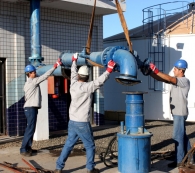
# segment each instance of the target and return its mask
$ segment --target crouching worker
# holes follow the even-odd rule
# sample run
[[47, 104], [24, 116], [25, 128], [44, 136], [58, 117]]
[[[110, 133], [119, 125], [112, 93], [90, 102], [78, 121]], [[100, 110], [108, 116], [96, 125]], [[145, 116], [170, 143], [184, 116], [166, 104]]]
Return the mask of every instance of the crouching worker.
[[32, 146], [34, 132], [35, 132], [37, 118], [38, 110], [39, 109], [41, 108], [41, 102], [42, 98], [41, 97], [41, 93], [39, 84], [48, 78], [58, 66], [62, 64], [61, 61], [60, 57], [58, 60], [51, 69], [46, 72], [46, 73], [39, 77], [36, 77], [36, 70], [34, 66], [32, 65], [27, 65], [25, 68], [25, 72], [28, 78], [28, 79], [24, 86], [25, 98], [24, 111], [27, 121], [27, 127], [26, 127], [22, 143], [20, 150], [20, 154], [28, 157], [32, 155], [32, 152], [36, 152], [36, 150], [32, 150], [31, 146]]
[[77, 73], [77, 65], [78, 53], [76, 53], [72, 56], [71, 79], [70, 90], [71, 98], [71, 102], [69, 110], [69, 117], [68, 132], [68, 136], [64, 146], [60, 155], [56, 163], [56, 169], [53, 173], [62, 173], [62, 170], [69, 155], [75, 144], [80, 137], [84, 145], [86, 152], [87, 161], [86, 163], [87, 173], [99, 173], [99, 169], [96, 169], [94, 160], [95, 154], [95, 146], [93, 134], [92, 129], [90, 123], [90, 109], [92, 101], [92, 94], [103, 85], [108, 78], [113, 69], [115, 65], [115, 62], [111, 60], [108, 63], [107, 70], [100, 76], [94, 81], [88, 82], [89, 76], [89, 70], [87, 66], [81, 66]]

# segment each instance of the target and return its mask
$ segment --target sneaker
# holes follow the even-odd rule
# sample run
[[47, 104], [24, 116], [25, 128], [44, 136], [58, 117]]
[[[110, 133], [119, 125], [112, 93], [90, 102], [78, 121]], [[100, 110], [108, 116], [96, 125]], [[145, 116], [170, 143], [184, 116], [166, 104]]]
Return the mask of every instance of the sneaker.
[[54, 172], [55, 173], [62, 173], [62, 170], [55, 169]]
[[29, 157], [33, 154], [29, 152], [24, 152], [20, 153], [20, 154], [26, 157]]
[[93, 170], [87, 170], [87, 173], [100, 173], [99, 169], [93, 168]]
[[169, 163], [168, 166], [170, 168], [174, 168], [182, 166], [181, 165], [181, 163], [173, 162]]

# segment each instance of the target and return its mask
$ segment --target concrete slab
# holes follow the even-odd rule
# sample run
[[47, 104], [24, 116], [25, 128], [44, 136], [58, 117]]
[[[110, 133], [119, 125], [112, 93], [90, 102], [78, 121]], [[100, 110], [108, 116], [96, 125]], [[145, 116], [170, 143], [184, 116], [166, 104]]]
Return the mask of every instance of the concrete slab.
[[151, 172], [149, 173], [177, 173], [179, 172], [178, 168], [173, 168], [175, 169], [168, 168], [167, 164], [172, 162], [173, 161], [165, 160], [157, 160], [151, 163]]
[[[1, 149], [0, 152], [0, 163], [2, 163], [5, 161], [14, 164], [14, 166], [24, 167], [28, 166], [22, 161], [22, 157], [23, 158], [31, 163], [34, 167], [43, 168], [51, 170], [55, 170], [55, 163], [58, 157], [51, 154], [49, 150], [41, 150], [36, 154], [30, 157], [24, 157], [20, 155], [19, 151], [19, 147], [12, 147], [10, 148]], [[63, 173], [86, 173], [86, 169], [85, 166], [86, 162], [86, 158], [84, 154], [80, 156], [75, 156], [69, 157], [64, 168]], [[167, 164], [172, 161], [162, 160], [157, 160], [151, 164], [151, 173], [179, 173], [178, 168], [172, 169], [168, 169]], [[100, 160], [98, 154], [97, 156], [96, 154], [95, 159], [97, 165], [96, 166], [100, 171], [102, 173], [119, 173], [117, 167], [113, 168], [109, 168], [105, 166], [103, 162]], [[0, 173], [2, 172], [9, 173], [13, 173], [7, 169], [0, 167]]]

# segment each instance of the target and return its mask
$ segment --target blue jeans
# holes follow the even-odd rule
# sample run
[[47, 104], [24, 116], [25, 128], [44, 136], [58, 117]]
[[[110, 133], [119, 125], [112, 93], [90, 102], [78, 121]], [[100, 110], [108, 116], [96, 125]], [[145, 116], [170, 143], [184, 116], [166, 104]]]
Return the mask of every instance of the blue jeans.
[[23, 139], [21, 148], [20, 149], [20, 153], [26, 152], [30, 149], [32, 145], [33, 137], [35, 131], [37, 118], [38, 110], [38, 108], [34, 107], [25, 107], [24, 109], [25, 115], [27, 119], [27, 127], [26, 127]]
[[80, 138], [82, 141], [86, 150], [86, 154], [87, 160], [86, 167], [88, 170], [92, 170], [95, 166], [94, 158], [95, 154], [95, 146], [93, 134], [91, 126], [89, 122], [79, 122], [71, 121], [70, 119], [68, 126], [68, 136], [64, 146], [60, 155], [56, 162], [56, 169], [61, 170], [64, 168], [65, 164], [66, 161], [70, 153], [78, 139]]
[[185, 122], [187, 118], [187, 116], [181, 116], [173, 115], [173, 137], [175, 144], [175, 149], [176, 155], [175, 162], [179, 163], [182, 162], [182, 161], [184, 157], [191, 148], [190, 142], [188, 136], [186, 135], [186, 131]]

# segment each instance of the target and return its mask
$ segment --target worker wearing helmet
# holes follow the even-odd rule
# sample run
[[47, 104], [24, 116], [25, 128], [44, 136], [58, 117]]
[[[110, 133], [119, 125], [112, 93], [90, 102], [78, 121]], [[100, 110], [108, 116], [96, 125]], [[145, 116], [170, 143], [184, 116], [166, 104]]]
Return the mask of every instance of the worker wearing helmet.
[[32, 147], [33, 136], [35, 131], [38, 109], [41, 108], [41, 93], [39, 84], [48, 78], [53, 72], [57, 67], [57, 66], [61, 65], [61, 62], [60, 57], [58, 60], [51, 69], [46, 72], [46, 73], [39, 77], [36, 77], [36, 70], [34, 66], [32, 65], [27, 65], [25, 68], [25, 72], [28, 79], [25, 84], [24, 87], [25, 96], [24, 111], [25, 115], [27, 119], [27, 127], [26, 127], [22, 143], [20, 150], [20, 154], [24, 156], [31, 156], [33, 151], [34, 153], [35, 151], [36, 150], [32, 150], [31, 145]]
[[103, 85], [108, 78], [113, 69], [115, 65], [115, 62], [111, 60], [108, 63], [107, 70], [100, 76], [94, 81], [88, 82], [89, 76], [89, 68], [86, 66], [81, 66], [77, 73], [77, 65], [78, 53], [75, 53], [72, 58], [71, 77], [70, 91], [71, 97], [71, 102], [69, 110], [69, 116], [68, 133], [68, 137], [60, 155], [56, 162], [56, 169], [53, 173], [62, 173], [62, 169], [65, 167], [65, 162], [78, 139], [80, 138], [82, 141], [86, 150], [87, 164], [86, 162], [87, 173], [99, 173], [99, 169], [96, 169], [94, 160], [95, 152], [95, 146], [93, 134], [90, 123], [90, 109], [93, 97], [93, 93]]
[[179, 59], [174, 65], [173, 74], [174, 72], [174, 77], [170, 76], [159, 71], [156, 66], [152, 63], [150, 63], [150, 69], [154, 72], [150, 74], [154, 79], [171, 84], [172, 84], [172, 87], [170, 93], [170, 104], [171, 112], [173, 116], [173, 137], [175, 144], [175, 148], [176, 156], [174, 162], [168, 164], [168, 167], [175, 167], [179, 166], [187, 152], [191, 147], [189, 139], [187, 135], [186, 134], [185, 122], [187, 118], [188, 114], [188, 100], [187, 100], [190, 87], [190, 81], [185, 76], [185, 71], [188, 67], [188, 65], [186, 61], [182, 59]]

